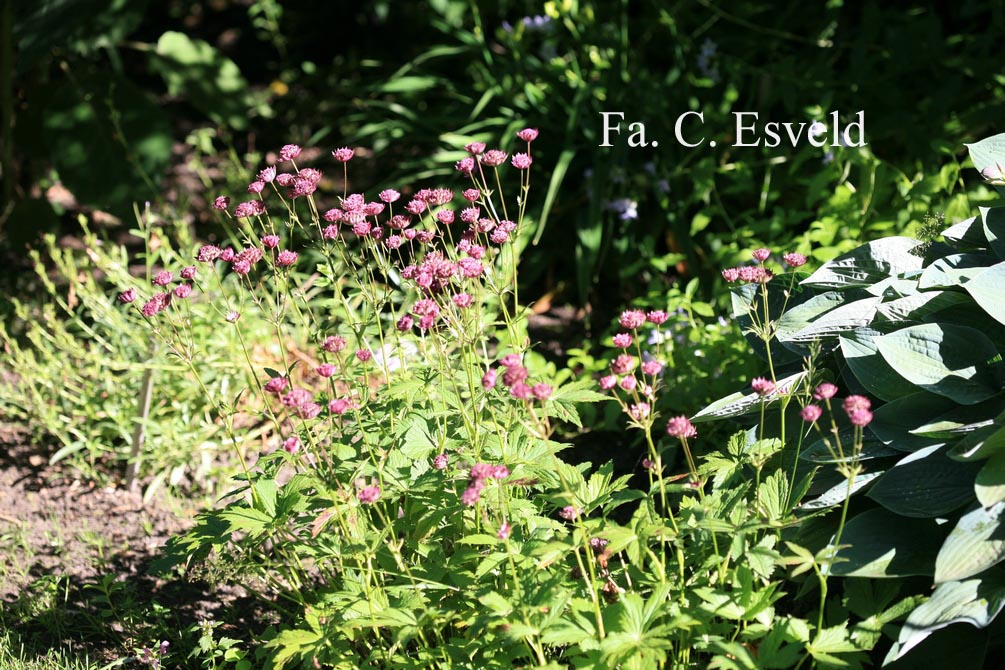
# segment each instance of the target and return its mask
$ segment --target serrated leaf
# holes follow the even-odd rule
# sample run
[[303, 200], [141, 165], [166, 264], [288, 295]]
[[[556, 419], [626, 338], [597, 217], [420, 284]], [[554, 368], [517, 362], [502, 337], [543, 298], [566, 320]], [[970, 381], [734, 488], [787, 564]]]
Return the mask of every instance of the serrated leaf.
[[1005, 528], [1001, 525], [1005, 514], [1005, 501], [987, 509], [979, 507], [962, 516], [945, 541], [936, 559], [935, 582], [940, 583], [967, 579], [976, 575], [999, 562], [1005, 558]]

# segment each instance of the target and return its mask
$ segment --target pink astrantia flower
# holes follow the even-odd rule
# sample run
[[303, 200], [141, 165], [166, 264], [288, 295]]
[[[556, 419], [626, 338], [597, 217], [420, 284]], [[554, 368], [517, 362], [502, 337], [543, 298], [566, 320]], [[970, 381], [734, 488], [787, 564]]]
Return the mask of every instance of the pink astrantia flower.
[[288, 385], [287, 379], [283, 377], [273, 377], [263, 386], [264, 390], [269, 393], [278, 394], [285, 390]]
[[661, 325], [667, 321], [669, 317], [668, 313], [662, 310], [654, 310], [648, 312], [646, 315], [646, 321], [655, 325]]
[[466, 174], [470, 174], [473, 172], [475, 165], [475, 160], [471, 157], [467, 157], [462, 159], [455, 164], [455, 169], [459, 172]]
[[346, 348], [347, 343], [344, 337], [339, 336], [327, 336], [322, 343], [322, 349], [327, 352], [334, 353], [340, 352]]
[[214, 201], [212, 205], [214, 209], [221, 211], [225, 211], [229, 206], [230, 202], [230, 198], [226, 196], [218, 196]]
[[279, 252], [276, 258], [276, 265], [282, 267], [286, 267], [295, 263], [298, 257], [298, 253], [288, 250], [284, 250]]
[[181, 284], [174, 289], [173, 293], [176, 298], [183, 299], [189, 297], [193, 290], [191, 284]]
[[386, 203], [393, 203], [397, 201], [400, 197], [400, 193], [393, 189], [385, 189], [378, 194], [379, 199]]
[[152, 282], [154, 285], [161, 286], [165, 286], [171, 282], [173, 278], [173, 274], [169, 271], [161, 271], [155, 276]]
[[180, 274], [181, 278], [189, 280], [194, 279], [197, 273], [197, 268], [194, 266], [185, 266], [182, 270]]
[[858, 410], [867, 410], [871, 408], [871, 401], [866, 397], [859, 395], [850, 395], [844, 400], [843, 405], [844, 410], [849, 414], [853, 411]]
[[517, 153], [512, 157], [511, 162], [513, 167], [521, 170], [529, 168], [532, 163], [532, 158], [528, 155], [524, 153]]
[[259, 194], [264, 190], [265, 186], [265, 181], [255, 181], [249, 184], [247, 189], [248, 193]]
[[357, 497], [360, 503], [365, 504], [373, 504], [378, 500], [381, 494], [381, 489], [377, 486], [370, 486], [359, 489], [357, 493]]
[[290, 436], [284, 441], [283, 446], [284, 450], [288, 453], [293, 454], [298, 452], [301, 446], [301, 440], [296, 436]]
[[279, 160], [282, 162], [286, 162], [296, 158], [301, 152], [301, 146], [294, 144], [287, 144], [282, 147], [279, 152]]
[[867, 426], [873, 420], [873, 414], [869, 409], [861, 408], [857, 408], [848, 412], [848, 417], [853, 426], [862, 427]]
[[219, 255], [219, 259], [225, 262], [232, 262], [236, 255], [235, 249], [228, 247], [221, 251]]
[[472, 142], [464, 146], [465, 150], [469, 153], [474, 156], [478, 155], [484, 152], [486, 148], [485, 143], [479, 142]]
[[240, 313], [234, 310], [230, 310], [225, 316], [225, 320], [230, 323], [236, 323], [240, 317]]
[[313, 394], [305, 389], [294, 388], [287, 392], [281, 399], [281, 401], [284, 406], [294, 408], [313, 401]]
[[134, 288], [130, 288], [118, 294], [118, 299], [121, 303], [126, 304], [132, 303], [136, 298], [136, 292]]
[[323, 363], [316, 368], [316, 373], [320, 376], [324, 378], [330, 378], [335, 374], [336, 370], [336, 366], [330, 363]]
[[518, 138], [525, 141], [529, 143], [533, 141], [538, 137], [539, 133], [538, 129], [534, 128], [526, 128], [522, 130], [517, 132], [516, 134]]
[[505, 152], [498, 149], [492, 149], [481, 155], [479, 160], [485, 165], [491, 167], [495, 167], [500, 165], [505, 162], [508, 154]]
[[480, 197], [480, 190], [472, 188], [471, 189], [467, 189], [462, 192], [462, 195], [464, 199], [470, 202], [476, 202]]
[[752, 380], [751, 385], [752, 389], [760, 396], [766, 396], [774, 392], [775, 388], [775, 385], [772, 381], [762, 377], [757, 377]]
[[220, 248], [214, 245], [203, 245], [199, 250], [197, 254], [197, 260], [200, 262], [211, 262], [219, 258], [222, 252]]
[[826, 400], [834, 397], [838, 391], [838, 387], [830, 383], [824, 382], [817, 386], [813, 393], [814, 400]]
[[245, 258], [235, 258], [232, 265], [232, 270], [239, 275], [245, 275], [250, 272], [252, 265], [250, 261]]
[[288, 187], [293, 184], [295, 179], [295, 175], [288, 173], [281, 173], [276, 175], [275, 181], [278, 185], [284, 187]]
[[336, 223], [342, 220], [344, 215], [343, 210], [335, 208], [331, 208], [324, 212], [323, 218], [330, 223]]
[[562, 508], [559, 512], [559, 516], [562, 518], [570, 521], [580, 516], [582, 512], [581, 509], [571, 505]]
[[625, 354], [621, 354], [612, 361], [610, 365], [611, 372], [615, 374], [622, 375], [627, 373], [635, 367], [636, 361], [631, 355]]
[[356, 358], [361, 362], [367, 362], [371, 360], [373, 356], [372, 352], [366, 349], [358, 349], [355, 354]]
[[312, 402], [301, 405], [295, 409], [295, 413], [301, 418], [307, 420], [313, 419], [319, 415], [323, 408], [318, 403]]
[[343, 163], [345, 163], [352, 159], [354, 155], [354, 150], [347, 147], [343, 147], [332, 151], [332, 154], [336, 161]]
[[481, 491], [484, 485], [479, 482], [475, 485], [471, 485], [465, 490], [461, 497], [461, 502], [466, 506], [474, 506], [480, 499]]
[[644, 374], [655, 377], [655, 376], [659, 375], [663, 368], [663, 364], [656, 360], [647, 360], [642, 363], [641, 369]]
[[629, 407], [628, 413], [631, 418], [637, 421], [641, 421], [649, 416], [651, 409], [650, 405], [647, 403], [637, 403]]
[[329, 240], [335, 240], [338, 236], [338, 227], [334, 224], [325, 227], [322, 232], [322, 238]]
[[613, 343], [616, 347], [623, 348], [627, 348], [631, 346], [633, 339], [631, 335], [627, 333], [617, 333], [613, 338]]
[[263, 246], [268, 249], [274, 249], [280, 244], [280, 239], [278, 235], [268, 234], [269, 235], [264, 235], [261, 239]]
[[511, 524], [504, 522], [500, 527], [496, 535], [499, 540], [506, 540], [510, 537], [511, 529]]
[[804, 255], [792, 252], [794, 253], [784, 253], [783, 260], [789, 267], [796, 268], [806, 264], [807, 260]]
[[254, 200], [241, 203], [235, 208], [234, 214], [235, 218], [247, 218], [264, 214], [265, 210], [265, 206], [263, 202], [259, 200]]
[[442, 209], [437, 212], [436, 217], [438, 222], [445, 225], [449, 225], [453, 223], [455, 219], [455, 214], [453, 210], [446, 209]]
[[601, 377], [598, 383], [601, 389], [605, 390], [609, 390], [613, 388], [617, 385], [617, 377], [614, 375], [608, 375]]
[[473, 302], [473, 298], [470, 294], [466, 293], [458, 293], [452, 297], [452, 301], [459, 307], [464, 308], [470, 307]]
[[448, 463], [448, 458], [446, 454], [441, 453], [433, 458], [432, 465], [434, 469], [439, 470], [443, 470], [447, 467]]
[[803, 420], [809, 423], [816, 422], [822, 414], [822, 409], [817, 405], [811, 404], [805, 406], [801, 411], [801, 416]]
[[328, 407], [329, 411], [333, 414], [339, 416], [343, 415], [349, 408], [350, 404], [347, 400], [339, 398], [331, 400]]
[[529, 400], [532, 396], [532, 390], [530, 386], [524, 382], [518, 382], [510, 386], [510, 394], [515, 398], [521, 400]]
[[270, 166], [260, 171], [257, 176], [257, 180], [266, 183], [270, 183], [274, 181], [277, 172], [275, 166]]
[[626, 376], [620, 381], [619, 386], [623, 389], [627, 391], [631, 391], [635, 389], [638, 384], [637, 379], [633, 376]]
[[537, 383], [531, 389], [534, 396], [537, 400], [547, 400], [552, 394], [553, 390], [551, 386], [545, 383]]
[[667, 426], [666, 431], [669, 436], [683, 439], [697, 436], [697, 430], [686, 416], [681, 415], [670, 419]]
[[631, 330], [640, 327], [646, 320], [646, 314], [640, 310], [627, 310], [622, 313], [619, 319], [619, 324], [624, 328]]
[[723, 269], [721, 273], [724, 279], [728, 282], [735, 282], [739, 279], [740, 273], [740, 269], [735, 267]]
[[406, 314], [399, 319], [396, 324], [397, 331], [404, 332], [408, 331], [414, 326], [414, 320], [412, 316]]
[[755, 261], [759, 262], [763, 262], [768, 259], [771, 253], [769, 249], [765, 248], [759, 248], [752, 251], [752, 256]]
[[153, 296], [142, 306], [141, 313], [146, 317], [152, 317], [167, 307], [170, 301], [171, 293], [160, 293]]

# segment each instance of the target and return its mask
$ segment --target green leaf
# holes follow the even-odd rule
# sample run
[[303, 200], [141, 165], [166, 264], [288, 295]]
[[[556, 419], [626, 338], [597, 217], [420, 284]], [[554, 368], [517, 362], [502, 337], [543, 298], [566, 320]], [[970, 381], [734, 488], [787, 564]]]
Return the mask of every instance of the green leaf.
[[985, 254], [973, 253], [951, 254], [937, 259], [925, 269], [918, 281], [918, 287], [923, 291], [931, 291], [935, 289], [952, 289], [966, 284], [985, 271], [992, 259]]
[[1005, 133], [996, 135], [971, 144], [965, 144], [975, 168], [980, 171], [987, 167], [991, 167], [999, 165], [1005, 167]]
[[994, 344], [980, 331], [965, 326], [933, 323], [908, 327], [876, 338], [876, 347], [887, 363], [901, 376], [922, 388], [950, 398], [962, 404], [973, 404], [989, 398], [1001, 390], [989, 365], [998, 354]]
[[233, 507], [224, 510], [218, 515], [229, 523], [229, 530], [234, 530], [246, 532], [253, 536], [263, 533], [268, 526], [274, 519], [267, 514], [254, 508], [240, 507]]
[[801, 330], [788, 336], [790, 341], [807, 343], [827, 337], [831, 337], [869, 325], [877, 313], [877, 309], [882, 301], [882, 297], [869, 297], [839, 306], [818, 318]]
[[874, 241], [859, 247], [826, 263], [809, 277], [800, 283], [805, 286], [821, 288], [843, 288], [859, 286], [865, 287], [888, 277], [915, 270], [921, 270], [923, 260], [909, 251], [918, 245], [917, 241], [909, 238], [893, 236]]
[[929, 518], [944, 515], [973, 500], [974, 493], [973, 482], [979, 468], [971, 464], [955, 461], [947, 457], [943, 447], [932, 446], [910, 454], [891, 468], [876, 482], [866, 495], [894, 513], [909, 517]]
[[995, 254], [1000, 258], [1005, 258], [1005, 207], [979, 207], [980, 216], [982, 223], [984, 234]]
[[990, 507], [1005, 500], [1005, 453], [999, 453], [987, 461], [976, 476], [975, 483], [975, 489], [978, 500], [983, 507]]
[[559, 192], [569, 166], [576, 153], [574, 149], [564, 149], [560, 155], [552, 171], [540, 219], [537, 226], [537, 230], [533, 239], [532, 244], [536, 246], [539, 242], [546, 226], [555, 198]]
[[840, 539], [841, 544], [850, 546], [840, 549], [837, 560], [830, 569], [834, 575], [850, 577], [900, 577], [916, 575], [932, 575], [934, 571], [934, 557], [942, 541], [943, 534], [935, 520], [907, 518], [881, 508], [877, 508], [862, 513], [849, 520]]
[[920, 320], [927, 316], [943, 310], [967, 302], [966, 296], [954, 291], [929, 291], [900, 298], [881, 304], [877, 309], [877, 315], [888, 321], [895, 322], [914, 320]]
[[1005, 556], [1005, 529], [1002, 525], [1002, 517], [1005, 512], [1005, 501], [987, 509], [979, 507], [964, 515], [958, 522], [945, 541], [936, 559], [935, 582], [940, 583], [962, 580], [976, 575], [1001, 561]]
[[1005, 324], [1005, 261], [988, 268], [962, 286], [986, 313], [1000, 323]]
[[804, 371], [779, 380], [775, 391], [765, 396], [761, 396], [755, 392], [745, 394], [741, 392], [736, 392], [719, 400], [704, 408], [697, 414], [691, 418], [691, 422], [700, 422], [743, 415], [760, 410], [761, 404], [770, 405], [787, 396], [789, 391], [797, 389], [807, 375]]
[[879, 353], [876, 342], [881, 335], [877, 330], [863, 328], [839, 336], [840, 348], [845, 361], [855, 379], [872, 395], [886, 401], [891, 401], [918, 391], [917, 387], [908, 382], [894, 370]]

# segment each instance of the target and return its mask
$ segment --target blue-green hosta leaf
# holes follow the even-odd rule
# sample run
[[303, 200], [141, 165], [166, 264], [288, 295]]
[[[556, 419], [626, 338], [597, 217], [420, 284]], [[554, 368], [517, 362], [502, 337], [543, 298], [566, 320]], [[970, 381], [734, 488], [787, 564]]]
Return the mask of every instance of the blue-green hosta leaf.
[[839, 341], [842, 354], [854, 378], [872, 395], [886, 401], [891, 401], [920, 390], [896, 372], [880, 354], [876, 345], [877, 338], [881, 336], [880, 332], [870, 328], [863, 328], [841, 335]]
[[909, 517], [928, 518], [944, 515], [974, 500], [974, 480], [980, 466], [952, 460], [946, 456], [945, 448], [938, 446], [925, 448], [906, 457], [891, 468], [876, 482], [867, 495], [887, 509], [897, 514]]
[[824, 509], [841, 503], [851, 495], [855, 494], [884, 473], [882, 472], [869, 472], [858, 475], [853, 482], [850, 491], [847, 481], [841, 481], [817, 497], [800, 505], [804, 509]]
[[825, 314], [851, 301], [860, 299], [863, 295], [861, 291], [828, 291], [812, 297], [804, 303], [787, 309], [778, 321], [775, 337], [782, 342], [790, 341], [791, 336], [805, 328]]
[[969, 579], [1005, 559], [1005, 527], [1002, 520], [1005, 515], [1005, 501], [990, 508], [979, 507], [962, 516], [943, 544], [936, 559], [935, 582], [940, 583]]
[[926, 316], [947, 308], [967, 302], [966, 296], [960, 293], [952, 291], [929, 291], [903, 297], [881, 304], [877, 309], [877, 315], [888, 321], [897, 322], [908, 320], [919, 320]]
[[853, 443], [853, 433], [851, 427], [845, 427], [838, 432], [842, 446], [842, 452], [838, 453], [833, 437], [828, 435], [831, 447], [823, 437], [815, 441], [805, 448], [800, 455], [801, 459], [820, 464], [833, 464], [857, 460], [861, 461], [901, 455], [899, 451], [886, 445], [869, 431], [865, 431], [861, 450], [854, 459], [850, 449]]
[[937, 438], [954, 438], [969, 434], [984, 427], [994, 425], [995, 419], [1005, 408], [1005, 398], [1000, 394], [978, 404], [962, 406], [950, 403], [951, 408], [946, 411], [933, 411], [924, 417], [928, 420], [923, 424], [912, 428], [911, 432], [916, 435]]
[[999, 355], [993, 343], [977, 329], [951, 324], [931, 323], [908, 327], [876, 338], [875, 343], [884, 360], [902, 377], [922, 388], [950, 398], [962, 404], [974, 404], [991, 397], [1002, 390], [991, 368], [991, 361]]
[[979, 503], [985, 507], [990, 507], [1005, 500], [1005, 453], [999, 453], [991, 458], [985, 463], [976, 477], [975, 484], [975, 490]]
[[994, 258], [982, 253], [962, 253], [949, 255], [936, 260], [924, 270], [918, 281], [918, 287], [923, 291], [928, 291], [936, 289], [951, 289], [964, 285], [985, 271], [987, 267], [993, 263]]
[[824, 288], [842, 288], [871, 285], [891, 276], [895, 276], [909, 271], [921, 269], [923, 260], [909, 251], [918, 245], [917, 241], [909, 238], [893, 236], [874, 241], [859, 247], [826, 263], [809, 277], [800, 283], [805, 286]]
[[926, 422], [933, 415], [945, 414], [949, 410], [960, 406], [946, 397], [924, 391], [919, 391], [885, 404], [874, 411], [873, 421], [869, 425], [870, 430], [886, 444], [901, 451], [911, 452], [942, 442], [937, 438], [916, 434], [915, 429]]
[[983, 223], [975, 216], [960, 222], [943, 231], [942, 235], [945, 240], [952, 243], [957, 248], [963, 249], [978, 248], [986, 248], [988, 243], [984, 235], [983, 228]]
[[969, 144], [965, 144], [968, 150], [969, 155], [974, 166], [979, 172], [987, 167], [1001, 166], [1005, 168], [1005, 133], [1001, 133], [984, 139], [978, 142]]
[[1005, 261], [988, 268], [968, 282], [963, 287], [984, 311], [1000, 323], [1005, 324]]
[[831, 573], [838, 576], [883, 578], [933, 574], [934, 566], [933, 558], [941, 543], [944, 534], [934, 520], [906, 518], [881, 508], [876, 508], [862, 513], [849, 520], [840, 539], [841, 545], [850, 545], [839, 551], [838, 560], [831, 566]]
[[920, 271], [915, 270], [907, 273], [906, 276], [897, 276], [889, 277], [864, 289], [870, 295], [891, 299], [895, 299], [914, 295], [918, 293], [917, 278], [915, 275], [920, 275]]
[[988, 241], [992, 249], [999, 258], [1005, 258], [1005, 207], [979, 207], [980, 217], [982, 222], [984, 234]]
[[754, 392], [750, 393], [736, 392], [713, 403], [703, 409], [690, 419], [693, 423], [743, 415], [760, 410], [762, 404], [770, 405], [785, 397], [791, 391], [797, 389], [806, 376], [806, 372], [800, 372], [779, 381], [774, 392], [765, 396], [761, 396]]
[[870, 297], [842, 305], [824, 314], [799, 331], [788, 336], [791, 341], [807, 343], [827, 337], [833, 337], [845, 332], [869, 325], [876, 314], [877, 308], [882, 301], [882, 297]]
[[990, 425], [979, 428], [962, 439], [954, 446], [949, 455], [956, 460], [967, 461], [983, 460], [1005, 451], [1005, 428], [1001, 427], [1001, 416]]
[[892, 661], [903, 656], [935, 631], [955, 623], [968, 623], [979, 628], [987, 627], [1005, 607], [1005, 570], [998, 568], [988, 571], [979, 578], [962, 581], [951, 581], [938, 585], [928, 601], [913, 610], [902, 627], [899, 636], [897, 653], [886, 661]]

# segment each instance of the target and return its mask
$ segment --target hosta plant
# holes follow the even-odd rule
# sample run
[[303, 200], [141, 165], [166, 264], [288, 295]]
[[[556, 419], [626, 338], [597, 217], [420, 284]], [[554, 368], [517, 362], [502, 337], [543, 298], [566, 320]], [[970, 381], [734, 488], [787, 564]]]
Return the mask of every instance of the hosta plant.
[[[763, 404], [755, 391], [726, 398], [693, 417], [696, 421], [758, 413], [758, 428], [787, 433], [793, 470], [820, 469], [814, 489], [801, 509], [806, 518], [803, 539], [815, 534], [819, 546], [828, 548], [822, 576], [843, 578], [844, 589], [855, 588], [857, 580], [891, 580], [874, 588], [929, 596], [909, 613], [885, 661], [899, 660], [941, 628], [963, 621], [985, 630], [1005, 605], [1005, 406], [1005, 207], [981, 207], [976, 216], [946, 228], [933, 216], [923, 240], [894, 236], [870, 242], [823, 264], [813, 274], [757, 278], [734, 291], [735, 316], [743, 322], [768, 366], [767, 382], [782, 389]], [[1005, 134], [969, 146], [971, 157], [984, 178], [999, 190], [1005, 182]], [[952, 654], [954, 637], [968, 648], [977, 668], [988, 647], [988, 633], [961, 636], [954, 631], [927, 641], [929, 652]], [[859, 402], [859, 415], [830, 406], [837, 390]], [[730, 269], [726, 279], [742, 280]], [[857, 439], [857, 449], [841, 448]]]

